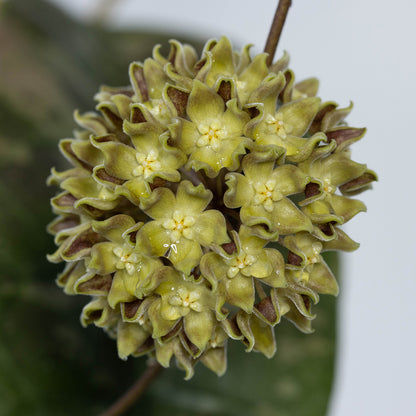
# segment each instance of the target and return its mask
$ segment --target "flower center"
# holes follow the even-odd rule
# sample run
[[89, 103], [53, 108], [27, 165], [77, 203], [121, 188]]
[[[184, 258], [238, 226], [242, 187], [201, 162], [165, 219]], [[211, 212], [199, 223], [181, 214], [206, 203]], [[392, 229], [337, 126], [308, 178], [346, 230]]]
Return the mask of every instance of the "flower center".
[[275, 117], [269, 114], [267, 115], [265, 120], [269, 130], [271, 133], [276, 134], [282, 139], [286, 139], [287, 138], [287, 134], [291, 132], [291, 128], [288, 124], [283, 122], [283, 116], [281, 113], [277, 113]]
[[308, 265], [314, 264], [319, 262], [320, 260], [320, 252], [322, 251], [323, 247], [321, 243], [319, 242], [314, 242], [311, 247], [312, 249], [312, 254], [309, 256], [307, 256], [307, 261]]
[[248, 255], [243, 251], [242, 250], [238, 256], [233, 258], [230, 262], [230, 266], [227, 272], [227, 277], [231, 278], [235, 277], [241, 270], [251, 265], [256, 262], [256, 257], [252, 255]]
[[277, 202], [283, 198], [283, 196], [276, 188], [275, 190], [276, 184], [276, 180], [270, 180], [265, 183], [258, 183], [253, 186], [256, 192], [254, 199], [254, 203], [258, 205], [263, 205], [266, 211], [271, 212], [273, 211], [273, 202]]
[[303, 270], [298, 270], [294, 272], [295, 278], [299, 281], [307, 283], [309, 280], [310, 273], [311, 272], [305, 271], [305, 269], [301, 269]]
[[150, 319], [145, 315], [141, 315], [136, 322], [145, 330], [151, 333], [153, 331], [152, 327], [153, 329]]
[[171, 219], [166, 220], [163, 224], [164, 228], [171, 231], [171, 236], [172, 242], [178, 241], [182, 236], [189, 239], [192, 239], [192, 227], [195, 223], [195, 218], [192, 216], [187, 216], [178, 211], [175, 211]]
[[333, 186], [331, 183], [330, 179], [326, 178], [323, 181], [323, 188], [325, 193], [331, 194], [335, 192], [336, 190], [336, 186]]
[[136, 153], [136, 160], [139, 166], [135, 167], [132, 172], [133, 176], [143, 176], [145, 180], [155, 172], [161, 170], [161, 164], [157, 158], [158, 154], [152, 149], [147, 155], [140, 153]]
[[312, 252], [306, 259], [306, 264], [304, 268], [295, 272], [295, 276], [298, 280], [306, 282], [308, 282], [311, 271], [312, 273], [313, 267], [316, 263], [320, 262], [320, 251], [321, 253], [323, 247], [321, 243], [320, 242], [316, 242], [312, 244], [311, 249], [312, 247]]
[[215, 331], [213, 338], [211, 338], [210, 342], [211, 348], [216, 348], [224, 344], [224, 338], [220, 335], [223, 335], [217, 331]]
[[247, 82], [239, 80], [237, 80], [236, 83], [237, 89], [241, 89], [242, 90], [246, 88], [247, 86]]
[[158, 120], [162, 121], [166, 121], [170, 119], [170, 116], [168, 108], [166, 104], [163, 99], [151, 99], [149, 103], [148, 107], [153, 116], [155, 116]]
[[202, 312], [202, 305], [200, 301], [201, 294], [195, 290], [189, 290], [185, 287], [181, 286], [176, 290], [176, 293], [172, 295], [169, 299], [169, 304], [173, 306], [181, 307], [198, 312]]
[[120, 270], [126, 269], [129, 275], [133, 274], [137, 268], [137, 264], [140, 260], [139, 256], [135, 253], [133, 253], [133, 249], [124, 249], [121, 247], [117, 247], [113, 249], [113, 253], [118, 257], [118, 261], [116, 263], [116, 268]]
[[218, 149], [220, 145], [221, 141], [227, 137], [227, 132], [220, 122], [214, 120], [209, 126], [205, 125], [199, 125], [198, 130], [202, 133], [201, 137], [197, 141], [197, 146], [200, 147], [210, 146], [214, 149]]

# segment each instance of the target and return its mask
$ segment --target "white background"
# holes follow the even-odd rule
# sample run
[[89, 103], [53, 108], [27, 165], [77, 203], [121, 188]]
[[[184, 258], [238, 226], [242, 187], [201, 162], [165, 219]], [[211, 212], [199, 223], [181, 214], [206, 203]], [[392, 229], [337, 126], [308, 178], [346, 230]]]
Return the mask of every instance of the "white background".
[[[416, 1], [410, 0], [293, 0], [278, 52], [287, 49], [291, 56], [291, 67], [299, 79], [317, 75], [321, 81], [320, 96], [325, 100], [333, 100], [346, 107], [351, 99], [356, 106], [348, 119], [350, 126], [369, 127], [366, 137], [352, 147], [354, 159], [377, 171], [380, 179], [373, 190], [361, 195], [368, 208], [368, 213], [360, 214], [349, 223], [346, 229], [353, 238], [362, 244], [359, 250], [344, 256], [340, 301], [338, 359], [335, 385], [329, 416], [383, 416], [416, 414], [415, 384], [416, 368], [414, 351], [416, 347], [413, 316], [416, 291], [413, 261], [416, 257], [415, 227], [414, 222], [415, 196], [413, 168], [416, 164], [416, 140], [414, 126], [416, 117], [415, 98], [416, 94], [415, 80]], [[161, 28], [172, 35], [196, 33], [198, 38], [229, 36], [235, 46], [253, 42], [255, 52], [262, 51], [277, 1], [219, 0], [200, 1], [182, 0], [158, 0], [148, 1], [120, 0], [114, 3], [109, 18], [110, 24], [157, 30]], [[91, 19], [100, 0], [53, 0], [83, 19]]]

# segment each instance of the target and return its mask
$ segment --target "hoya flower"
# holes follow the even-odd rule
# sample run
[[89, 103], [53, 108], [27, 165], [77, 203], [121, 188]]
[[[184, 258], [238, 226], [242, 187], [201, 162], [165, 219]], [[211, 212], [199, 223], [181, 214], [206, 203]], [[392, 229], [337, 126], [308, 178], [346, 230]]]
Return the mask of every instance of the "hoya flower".
[[320, 100], [315, 97], [301, 99], [283, 105], [276, 111], [274, 107], [271, 111], [265, 106], [263, 110], [263, 114], [253, 132], [254, 137], [257, 145], [274, 145], [286, 148], [286, 155], [289, 160], [298, 162], [302, 158], [310, 154], [318, 142], [327, 139], [322, 133], [318, 133], [311, 137], [303, 138], [319, 109]]
[[241, 220], [247, 226], [265, 225], [267, 232], [262, 227], [260, 232], [267, 238], [276, 238], [280, 234], [290, 234], [302, 231], [312, 231], [312, 225], [310, 221], [288, 197], [303, 192], [306, 186], [312, 179], [295, 166], [290, 164], [285, 164], [275, 167], [276, 161], [279, 155], [277, 147], [273, 147], [266, 152], [262, 153], [252, 152], [243, 159], [242, 164], [243, 174], [237, 173], [228, 173], [226, 178], [229, 189], [224, 196], [224, 203], [229, 208], [241, 208], [240, 214]]
[[282, 255], [277, 249], [263, 247], [268, 243], [263, 239], [251, 234], [249, 227], [241, 225], [239, 233], [233, 232], [234, 244], [228, 246], [227, 251], [219, 247], [213, 252], [205, 254], [201, 261], [201, 270], [202, 274], [218, 292], [217, 303], [217, 309], [220, 319], [223, 314], [223, 307], [225, 303], [237, 306], [248, 313], [253, 312], [255, 296], [255, 286], [264, 283], [271, 287], [282, 287], [286, 286], [284, 274], [284, 260]]
[[[94, 231], [106, 238], [106, 241], [96, 244], [92, 247], [90, 257], [87, 261], [87, 268], [92, 271], [92, 275], [97, 274], [101, 276], [113, 275], [112, 280], [111, 287], [108, 294], [108, 303], [113, 309], [119, 302], [128, 302], [136, 300], [136, 290], [147, 276], [162, 266], [161, 261], [148, 255], [142, 250], [138, 250], [135, 243], [131, 241], [130, 234], [136, 232], [143, 225], [140, 223], [136, 224], [134, 220], [129, 216], [121, 214], [115, 215], [104, 221], [93, 221], [92, 226]], [[82, 283], [89, 279], [87, 277], [82, 280]]]
[[302, 331], [311, 332], [314, 315], [312, 309], [321, 294], [337, 295], [338, 285], [324, 258], [324, 251], [337, 250], [351, 251], [359, 247], [340, 227], [365, 208], [363, 203], [350, 197], [369, 188], [377, 176], [364, 165], [351, 159], [351, 146], [364, 135], [364, 129], [349, 127], [344, 120], [352, 108], [338, 108], [334, 102], [323, 102], [316, 96], [319, 82], [314, 78], [295, 83], [294, 73], [288, 67], [288, 55], [269, 65], [265, 53], [252, 57], [249, 45], [237, 53], [226, 38], [208, 41], [200, 57], [191, 46], [172, 41], [170, 54], [165, 58], [156, 46], [152, 56], [143, 62], [133, 62], [129, 68], [130, 85], [126, 87], [102, 87], [96, 95], [97, 110], [74, 116], [79, 128], [72, 139], [62, 139], [60, 149], [70, 165], [63, 171], [52, 170], [49, 183], [60, 188], [51, 205], [57, 218], [47, 228], [55, 237], [57, 250], [49, 256], [49, 261], [66, 263], [56, 281], [67, 294], [90, 297], [81, 314], [82, 325], [95, 324], [116, 339], [119, 356], [123, 359], [145, 355], [153, 356], [163, 367], [169, 367], [173, 358], [190, 379], [198, 361], [219, 375], [226, 371], [228, 342], [242, 342], [248, 351], [258, 351], [271, 358], [276, 350], [274, 328], [282, 318], [290, 320]]
[[206, 286], [204, 281], [195, 282], [194, 279], [187, 279], [187, 276], [169, 269], [163, 282], [157, 287], [155, 291], [160, 297], [160, 317], [168, 321], [177, 321], [179, 318], [182, 322], [184, 333], [192, 344], [197, 347], [199, 351], [196, 355], [198, 355], [205, 350], [208, 342], [212, 335], [216, 322], [213, 310], [214, 306], [214, 297], [212, 291]]
[[217, 210], [205, 210], [213, 195], [200, 184], [197, 188], [188, 181], [182, 181], [177, 188], [176, 196], [172, 191], [166, 188], [157, 188], [149, 198], [143, 200], [141, 207], [144, 212], [154, 220], [145, 224], [138, 233], [138, 243], [140, 247], [149, 248], [155, 256], [165, 256], [175, 265], [177, 269], [189, 274], [193, 268], [197, 266], [202, 255], [202, 247], [208, 247], [212, 244], [223, 244], [230, 241], [226, 231], [225, 217]]
[[314, 178], [314, 182], [311, 182], [305, 189], [305, 194], [308, 198], [301, 202], [302, 210], [311, 220], [316, 225], [314, 235], [320, 234], [323, 239], [328, 239], [319, 231], [319, 226], [323, 229], [328, 226], [331, 230], [329, 234], [330, 239], [333, 234], [333, 225], [338, 224], [342, 224], [348, 221], [357, 214], [366, 210], [364, 203], [359, 200], [340, 195], [339, 190], [343, 184], [350, 183], [363, 175], [367, 170], [366, 165], [352, 161], [345, 150], [341, 152], [325, 152], [313, 155], [305, 161], [299, 164], [300, 169]]
[[318, 293], [322, 293], [335, 295], [338, 294], [338, 285], [331, 271], [325, 262], [321, 254], [325, 249], [326, 241], [321, 241], [307, 233], [299, 233], [293, 236], [287, 236], [284, 240], [284, 245], [290, 250], [288, 258], [287, 273], [289, 279], [298, 284], [306, 286]]
[[181, 138], [178, 144], [183, 151], [190, 155], [186, 168], [192, 168], [196, 171], [204, 169], [208, 177], [215, 177], [221, 169], [236, 170], [239, 166], [239, 156], [244, 154], [252, 141], [248, 138], [243, 136], [243, 130], [250, 118], [248, 114], [238, 107], [236, 99], [228, 100], [225, 104], [222, 97], [200, 82], [195, 80], [188, 100], [187, 113], [190, 120], [183, 120]]
[[270, 71], [266, 63], [267, 54], [263, 53], [251, 58], [249, 51], [251, 46], [249, 45], [245, 46], [240, 54], [235, 53], [230, 42], [226, 37], [222, 37], [219, 41], [213, 40], [209, 41], [206, 45], [203, 59], [198, 63], [202, 66], [195, 78], [203, 81], [210, 88], [216, 87], [221, 93], [221, 95], [227, 95], [229, 99], [238, 97], [240, 103], [243, 105], [250, 103], [250, 96], [259, 86], [265, 77], [269, 75]]
[[177, 183], [180, 179], [180, 174], [177, 169], [181, 167], [186, 160], [185, 156], [179, 149], [168, 146], [169, 132], [156, 123], [132, 123], [125, 121], [123, 125], [123, 130], [128, 133], [134, 146], [130, 146], [113, 140], [109, 140], [108, 136], [100, 136], [92, 139], [93, 144], [102, 151], [104, 158], [103, 169], [110, 179], [107, 181], [118, 183], [115, 187], [115, 192], [126, 196], [134, 201], [140, 201], [140, 196], [150, 196], [151, 186], [158, 179]]

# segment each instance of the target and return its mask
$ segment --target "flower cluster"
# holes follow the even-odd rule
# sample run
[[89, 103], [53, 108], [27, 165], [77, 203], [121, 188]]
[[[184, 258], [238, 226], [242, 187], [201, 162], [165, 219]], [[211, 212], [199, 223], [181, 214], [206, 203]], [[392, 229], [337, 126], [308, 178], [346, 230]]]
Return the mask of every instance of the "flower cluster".
[[320, 294], [338, 294], [337, 283], [321, 255], [326, 250], [354, 250], [358, 246], [339, 227], [365, 208], [364, 203], [349, 197], [370, 187], [377, 176], [364, 165], [351, 160], [349, 146], [363, 136], [365, 129], [348, 127], [343, 120], [352, 108], [340, 108], [333, 102], [322, 102], [317, 96], [317, 79], [310, 79], [296, 84], [286, 55], [268, 67], [264, 53], [251, 58], [248, 45], [239, 54], [233, 50], [227, 38], [207, 42], [200, 59], [192, 47], [172, 41], [169, 56], [165, 59], [156, 46], [152, 58], [130, 64], [130, 86], [121, 88], [102, 87], [97, 96], [97, 112], [75, 113], [75, 120], [81, 128], [74, 137], [60, 141], [60, 150], [72, 166], [62, 173], [53, 169], [48, 183], [61, 187], [61, 192], [51, 200], [57, 218], [48, 226], [59, 248], [48, 260], [67, 264], [57, 281], [66, 293], [87, 295], [92, 298], [82, 311], [82, 325], [95, 324], [116, 339], [120, 358], [151, 354], [161, 365], [168, 367], [173, 356], [190, 379], [195, 364], [199, 361], [220, 375], [226, 370], [226, 346], [229, 338], [242, 341], [249, 351], [259, 351], [271, 358], [275, 351], [274, 327], [284, 316], [305, 332], [311, 332], [312, 306], [318, 302]]

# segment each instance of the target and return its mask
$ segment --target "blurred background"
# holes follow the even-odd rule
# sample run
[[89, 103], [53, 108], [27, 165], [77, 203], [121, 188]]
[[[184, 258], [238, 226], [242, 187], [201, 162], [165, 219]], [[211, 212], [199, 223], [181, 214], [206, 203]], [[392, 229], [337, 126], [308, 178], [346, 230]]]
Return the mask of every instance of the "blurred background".
[[[119, 363], [113, 345], [99, 331], [78, 329], [75, 320], [84, 301], [62, 295], [51, 283], [58, 269], [43, 261], [45, 247], [53, 251], [52, 238], [39, 232], [52, 217], [37, 200], [47, 201], [52, 191], [43, 187], [51, 162], [60, 164], [56, 145], [59, 138], [72, 136], [72, 109], [90, 110], [94, 104], [90, 98], [101, 84], [127, 84], [127, 64], [132, 59], [141, 60], [150, 55], [153, 44], [176, 38], [193, 42], [198, 48], [208, 39], [227, 35], [236, 47], [252, 42], [254, 54], [263, 49], [277, 1], [267, 0], [255, 3], [243, 0], [197, 2], [160, 0], [151, 2], [90, 0], [50, 0], [50, 4], [64, 10], [71, 18], [57, 12], [44, 1], [11, 0], [0, 4], [0, 169], [5, 183], [1, 184], [0, 257], [3, 273], [0, 288], [0, 315], [3, 319], [0, 335], [0, 371], [8, 376], [0, 382], [0, 397], [8, 397], [8, 404], [0, 404], [0, 415], [47, 414], [93, 414], [123, 391], [143, 368], [143, 363]], [[287, 50], [291, 57], [291, 65], [298, 80], [316, 75], [321, 81], [319, 94], [324, 101], [336, 101], [343, 107], [354, 101], [354, 109], [346, 121], [353, 127], [368, 127], [366, 137], [352, 147], [354, 160], [366, 164], [380, 176], [373, 190], [360, 195], [369, 210], [355, 218], [345, 227], [350, 236], [361, 244], [359, 251], [341, 256], [341, 285], [336, 318], [334, 304], [322, 299], [328, 321], [317, 323], [315, 335], [295, 339], [308, 343], [312, 337], [326, 336], [333, 341], [332, 319], [336, 319], [337, 335], [335, 373], [331, 398], [326, 408], [332, 375], [331, 355], [315, 354], [314, 361], [285, 355], [285, 338], [298, 337], [290, 329], [276, 341], [281, 352], [279, 369], [293, 359], [311, 389], [320, 383], [325, 385], [324, 404], [292, 407], [293, 403], [274, 414], [272, 404], [253, 408], [253, 415], [323, 415], [326, 409], [328, 416], [412, 414], [416, 409], [413, 390], [416, 367], [414, 352], [416, 346], [415, 325], [412, 318], [415, 290], [415, 268], [409, 261], [416, 256], [415, 227], [412, 218], [415, 203], [411, 170], [415, 163], [416, 147], [413, 130], [416, 62], [412, 44], [416, 36], [414, 21], [416, 3], [409, 0], [366, 2], [358, 0], [293, 0], [277, 53]], [[151, 414], [166, 414], [154, 404], [155, 400], [170, 396], [181, 414], [234, 415], [242, 401], [229, 385], [240, 382], [237, 376], [221, 382], [196, 380], [191, 394], [202, 404], [193, 412], [187, 385], [171, 383], [180, 373], [162, 379], [144, 401]], [[282, 391], [298, 403], [294, 374], [288, 366], [282, 385], [273, 385], [275, 395]], [[37, 194], [23, 192], [16, 196], [12, 189], [30, 189], [42, 183]], [[260, 356], [255, 362], [260, 375], [262, 366], [268, 366], [268, 361]], [[227, 395], [228, 411], [218, 397], [218, 390]], [[74, 398], [74, 383], [86, 393]], [[321, 382], [319, 369], [326, 365], [325, 381]], [[53, 349], [48, 342], [48, 336], [58, 339]], [[33, 380], [49, 387], [40, 392]], [[80, 357], [75, 367], [70, 359], [75, 353]], [[47, 380], [54, 380], [59, 389], [49, 386]], [[322, 344], [310, 344], [312, 353]], [[271, 386], [264, 380], [264, 390]]]

